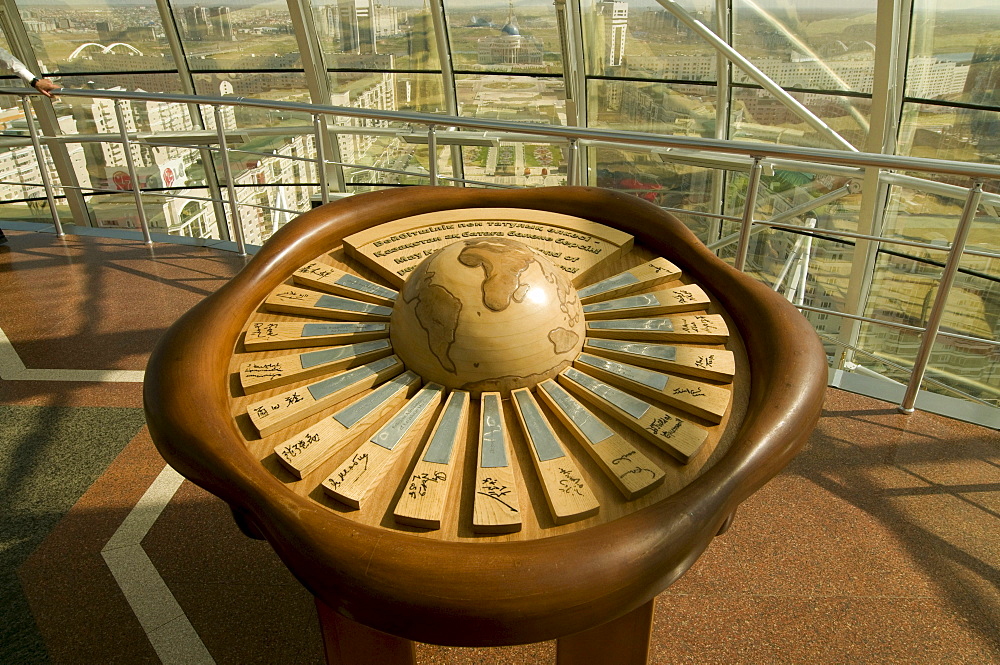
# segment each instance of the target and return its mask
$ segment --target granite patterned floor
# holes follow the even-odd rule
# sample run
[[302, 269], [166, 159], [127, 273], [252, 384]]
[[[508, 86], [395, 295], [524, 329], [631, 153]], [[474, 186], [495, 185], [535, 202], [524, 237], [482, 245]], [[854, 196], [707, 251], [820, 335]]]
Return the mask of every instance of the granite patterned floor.
[[[11, 243], [0, 248], [0, 522], [0, 663], [117, 663], [196, 662], [294, 664], [322, 662], [322, 646], [313, 602], [265, 544], [242, 536], [222, 503], [165, 468], [143, 427], [140, 375], [155, 339], [183, 312], [238, 271], [244, 261], [233, 254], [201, 248], [85, 237], [65, 237], [7, 230]], [[743, 505], [731, 530], [716, 540], [692, 569], [657, 599], [650, 663], [1000, 663], [1000, 433], [925, 413], [901, 416], [892, 405], [830, 388], [823, 417], [805, 449], [788, 468]], [[419, 663], [554, 663], [554, 642], [497, 649], [458, 649], [418, 645]]]

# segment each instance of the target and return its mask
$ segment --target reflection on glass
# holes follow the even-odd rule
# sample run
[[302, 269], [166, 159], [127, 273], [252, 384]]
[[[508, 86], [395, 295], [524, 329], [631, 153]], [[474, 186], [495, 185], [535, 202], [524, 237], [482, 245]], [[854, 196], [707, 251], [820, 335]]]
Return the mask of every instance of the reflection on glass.
[[551, 186], [566, 184], [567, 173], [566, 150], [565, 144], [509, 142], [498, 142], [492, 145], [466, 146], [462, 150], [466, 178], [477, 182], [522, 187]]
[[[362, 163], [382, 170], [374, 170], [366, 168], [355, 168], [345, 169], [349, 191], [355, 193], [374, 190], [389, 186], [412, 185], [430, 185], [430, 156], [427, 144], [412, 143], [396, 138], [387, 138], [383, 137], [375, 142]], [[435, 158], [438, 176], [442, 178], [451, 177], [453, 173], [450, 147], [439, 145]]]
[[[866, 314], [874, 318], [917, 326], [924, 326], [937, 293], [945, 252], [930, 252], [918, 259], [881, 255], [877, 265]], [[929, 376], [974, 396], [996, 403], [1000, 389], [1000, 375], [996, 370], [995, 347], [978, 342], [955, 339], [942, 334], [936, 343], [930, 361]], [[999, 309], [995, 280], [973, 274], [964, 267], [949, 295], [941, 325], [941, 331], [990, 340]], [[916, 332], [874, 325], [864, 325], [859, 343], [862, 349], [885, 361], [884, 366], [873, 368], [892, 378], [903, 380], [908, 379], [908, 372], [895, 369], [888, 363], [894, 363], [908, 368], [912, 365], [920, 344], [920, 337]], [[937, 392], [949, 392], [929, 381], [923, 388]]]
[[[151, 233], [165, 234], [198, 238], [221, 238], [213, 206], [206, 200], [209, 196], [208, 190], [203, 188], [190, 188], [173, 191], [169, 196], [148, 194], [143, 196], [143, 210]], [[141, 227], [141, 221], [131, 193], [117, 194], [96, 194], [88, 197], [88, 202], [96, 227], [103, 228], [138, 231]]]
[[446, 113], [446, 108], [444, 97], [441, 75], [401, 73], [395, 75], [397, 89], [396, 100], [396, 110], [432, 113]]
[[[137, 133], [145, 135], [143, 141], [133, 141], [127, 149], [118, 141], [67, 143], [67, 148], [79, 185], [85, 192], [91, 190], [131, 191], [133, 187], [133, 174], [129, 172], [128, 160], [130, 156], [140, 189], [178, 188], [205, 183], [200, 175], [204, 172], [200, 150], [185, 148], [183, 144], [156, 141], [155, 135], [190, 132], [197, 129], [189, 105], [152, 100], [144, 101], [121, 100], [119, 104], [125, 125], [124, 130], [133, 136]], [[120, 136], [121, 130], [114, 100], [63, 96], [55, 107], [63, 133], [69, 135], [102, 135]]]
[[[905, 103], [900, 125], [898, 153], [911, 156], [977, 162], [995, 162], [1000, 149], [1000, 111], [925, 104]], [[986, 191], [998, 191], [996, 182], [987, 182]], [[954, 178], [954, 184], [968, 185], [965, 178]]]
[[[683, 22], [661, 7], [620, 1], [602, 1], [584, 0], [581, 8], [583, 23], [587, 73], [594, 76], [620, 76], [689, 81], [713, 81], [716, 77], [716, 52], [701, 38], [685, 26]], [[696, 0], [684, 3], [686, 10], [698, 20], [710, 27], [714, 25], [715, 5], [707, 0]]]
[[[309, 98], [304, 75], [300, 72], [276, 73], [243, 73], [219, 73], [195, 75], [194, 80], [196, 94], [208, 96], [232, 96], [309, 103]], [[312, 121], [309, 114], [248, 107], [225, 106], [223, 123], [230, 128], [241, 128], [309, 125]], [[202, 108], [202, 114], [207, 128], [215, 129], [214, 114], [211, 107]]]
[[47, 72], [69, 73], [74, 72], [170, 71], [176, 69], [164, 32], [159, 13], [154, 3], [126, 5], [95, 0], [84, 5], [42, 1], [33, 3], [28, 11], [21, 13], [31, 17], [23, 22], [34, 50]]
[[[635, 152], [603, 148], [590, 148], [589, 159], [596, 175], [596, 186], [602, 187], [630, 194], [663, 207], [697, 211], [710, 211], [713, 205], [711, 200], [712, 182], [717, 173], [711, 169], [671, 161], [669, 153]], [[709, 236], [714, 224], [704, 216], [692, 215], [682, 217], [682, 221], [703, 241], [715, 240]]]
[[[954, 238], [964, 205], [964, 199], [937, 195], [926, 191], [901, 187], [891, 187], [883, 235], [939, 245], [946, 249]], [[995, 234], [982, 232], [987, 230], [980, 226], [980, 233], [970, 236], [970, 244], [975, 244], [981, 241], [989, 241], [991, 236], [995, 238]], [[911, 254], [919, 254], [922, 250], [914, 248], [904, 250]], [[992, 244], [997, 247], [995, 239]]]
[[[319, 181], [316, 160], [315, 137], [312, 114], [261, 108], [221, 106], [222, 125], [230, 131], [228, 159], [240, 205], [240, 218], [246, 243], [261, 244], [274, 232], [301, 212], [309, 209]], [[296, 72], [273, 74], [222, 73], [195, 76], [196, 91], [200, 94], [219, 96], [248, 96], [267, 99], [307, 102], [308, 98], [303, 74]], [[216, 129], [214, 107], [203, 106], [202, 113], [207, 129]], [[225, 185], [225, 172], [219, 155], [215, 154], [215, 171], [219, 182]]]
[[[871, 93], [874, 76], [874, 56], [876, 0], [869, 0], [841, 5], [826, 3], [819, 4], [806, 0], [790, 0], [776, 4], [747, 0], [733, 0], [733, 46], [767, 76], [783, 87], [831, 91], [840, 90]], [[744, 73], [734, 71], [734, 80], [738, 82], [750, 81]]]
[[995, 28], [1000, 22], [1000, 6], [995, 3], [962, 3], [957, 6], [928, 0], [914, 0], [910, 47], [907, 68], [906, 95], [911, 98], [952, 100], [997, 107], [997, 63], [1000, 56], [1000, 35]]
[[[170, 93], [183, 93], [177, 73], [151, 73], [118, 71], [101, 74], [97, 73], [65, 75], [58, 77], [58, 83], [63, 87], [81, 89], [106, 90], [121, 90]], [[64, 103], [71, 104], [67, 96], [59, 99]]]
[[458, 75], [456, 81], [460, 116], [495, 119], [513, 122], [525, 122], [558, 125], [566, 124], [565, 86], [562, 78], [491, 75]]
[[[832, 145], [830, 140], [808, 124], [794, 110], [766, 91], [758, 88], [734, 88], [732, 106], [732, 139], [737, 140], [748, 140], [772, 143], [827, 148], [842, 146]], [[871, 104], [870, 99], [807, 93], [795, 93], [791, 95], [830, 128], [853, 145], [861, 150], [867, 137]]]
[[682, 85], [648, 82], [597, 80], [588, 85], [588, 112], [591, 126], [664, 134], [669, 134], [709, 138], [714, 136], [716, 120], [715, 104], [716, 92], [713, 86]]
[[428, 8], [392, 0], [376, 2], [372, 0], [337, 0], [333, 2], [313, 0], [312, 11], [318, 36], [326, 58], [327, 66], [334, 69], [389, 70], [440, 70], [432, 17]]
[[[33, 146], [29, 144], [23, 145], [8, 144], [0, 146], [0, 202], [18, 202], [21, 209], [13, 214], [18, 218], [23, 214], [35, 215], [41, 205], [48, 206], [40, 167]], [[28, 137], [30, 132], [19, 97], [0, 96], [0, 133], [11, 136]], [[49, 146], [43, 146], [42, 152], [46, 172], [57, 196], [61, 195], [61, 185]], [[56, 106], [58, 130], [65, 134], [74, 134], [77, 130], [77, 121], [64, 107]], [[85, 170], [86, 160], [83, 148], [78, 144], [68, 144], [65, 149], [71, 161], [78, 170]], [[19, 80], [17, 87], [24, 85]], [[37, 123], [33, 115], [32, 122]]]

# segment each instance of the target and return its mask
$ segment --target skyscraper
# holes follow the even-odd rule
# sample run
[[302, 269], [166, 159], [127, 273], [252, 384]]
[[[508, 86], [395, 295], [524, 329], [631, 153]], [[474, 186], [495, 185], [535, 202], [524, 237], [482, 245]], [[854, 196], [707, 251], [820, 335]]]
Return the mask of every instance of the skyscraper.
[[360, 54], [373, 54], [377, 52], [373, 18], [375, 9], [373, 0], [338, 0], [338, 7], [340, 30], [340, 46], [342, 51]]
[[605, 1], [596, 3], [596, 9], [599, 15], [603, 17], [606, 59], [604, 63], [608, 66], [619, 66], [623, 64], [625, 52], [625, 41], [628, 24], [628, 3], [617, 1]]

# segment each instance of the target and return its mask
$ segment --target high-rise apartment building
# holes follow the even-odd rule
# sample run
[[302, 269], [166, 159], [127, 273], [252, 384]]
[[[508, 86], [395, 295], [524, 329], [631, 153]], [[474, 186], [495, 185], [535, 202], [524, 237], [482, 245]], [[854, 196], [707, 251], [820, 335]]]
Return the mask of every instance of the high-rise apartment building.
[[230, 8], [226, 6], [218, 6], [214, 7], [209, 7], [207, 11], [207, 17], [212, 29], [213, 38], [218, 41], [233, 41], [235, 38], [230, 17]]
[[605, 64], [613, 67], [620, 66], [624, 63], [625, 53], [625, 43], [628, 26], [628, 3], [619, 1], [604, 1], [596, 3], [596, 10], [603, 19], [604, 38], [606, 57]]
[[376, 54], [375, 20], [374, 22], [375, 6], [373, 0], [338, 0], [337, 10], [339, 15], [339, 45], [341, 51], [362, 54]]

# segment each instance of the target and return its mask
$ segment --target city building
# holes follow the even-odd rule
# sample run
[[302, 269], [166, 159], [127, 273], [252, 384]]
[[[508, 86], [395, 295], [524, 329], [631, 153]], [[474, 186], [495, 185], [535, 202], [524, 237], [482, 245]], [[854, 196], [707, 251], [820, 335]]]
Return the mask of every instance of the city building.
[[477, 45], [478, 64], [486, 66], [503, 65], [532, 66], [541, 66], [543, 62], [543, 53], [541, 48], [532, 38], [523, 36], [518, 25], [511, 5], [507, 20], [496, 34], [480, 38]]

